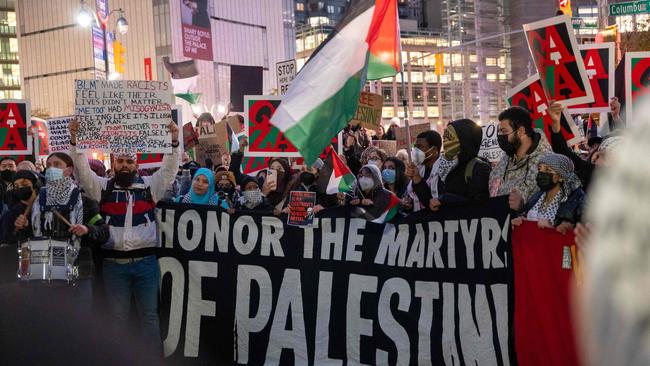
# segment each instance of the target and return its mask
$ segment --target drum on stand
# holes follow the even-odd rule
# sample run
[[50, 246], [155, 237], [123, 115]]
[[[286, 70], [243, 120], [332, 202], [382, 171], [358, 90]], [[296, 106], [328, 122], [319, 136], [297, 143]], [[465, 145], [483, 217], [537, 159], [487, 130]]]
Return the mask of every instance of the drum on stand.
[[18, 251], [18, 271], [17, 276], [19, 280], [25, 282], [38, 281], [74, 283], [78, 276], [78, 269], [75, 264], [78, 254], [78, 250], [71, 245], [68, 241], [43, 238], [36, 238], [20, 244]]

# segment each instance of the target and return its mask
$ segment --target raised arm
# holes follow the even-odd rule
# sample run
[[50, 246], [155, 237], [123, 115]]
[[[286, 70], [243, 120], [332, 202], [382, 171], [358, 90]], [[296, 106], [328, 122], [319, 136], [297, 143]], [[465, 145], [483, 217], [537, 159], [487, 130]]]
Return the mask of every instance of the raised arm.
[[178, 140], [179, 136], [179, 130], [177, 126], [173, 121], [168, 126], [172, 139], [172, 154], [165, 154], [162, 161], [162, 166], [151, 178], [151, 190], [155, 201], [163, 197], [167, 188], [175, 179], [178, 170], [179, 162], [179, 148], [178, 150], [179, 142]]
[[75, 176], [80, 186], [86, 193], [90, 197], [97, 201], [101, 201], [101, 190], [106, 187], [107, 179], [98, 176], [91, 170], [85, 154], [77, 152], [76, 147], [77, 139], [77, 135], [79, 128], [79, 122], [75, 119], [69, 124], [70, 136], [70, 155], [74, 164]]

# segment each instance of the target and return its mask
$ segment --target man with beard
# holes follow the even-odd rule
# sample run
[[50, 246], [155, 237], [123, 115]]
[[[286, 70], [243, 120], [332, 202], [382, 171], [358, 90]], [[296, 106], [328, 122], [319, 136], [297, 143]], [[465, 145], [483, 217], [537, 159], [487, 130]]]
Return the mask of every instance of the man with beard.
[[141, 327], [144, 335], [156, 349], [162, 350], [159, 325], [158, 304], [160, 272], [154, 249], [158, 246], [155, 211], [156, 201], [164, 196], [166, 188], [174, 181], [178, 167], [179, 155], [178, 127], [172, 122], [168, 127], [172, 142], [172, 153], [163, 156], [163, 166], [151, 176], [142, 177], [137, 174], [138, 168], [135, 154], [115, 154], [112, 166], [115, 172], [115, 177], [111, 179], [99, 177], [91, 170], [84, 154], [77, 153], [75, 146], [80, 123], [75, 120], [69, 125], [70, 133], [71, 154], [74, 160], [75, 174], [81, 186], [90, 197], [100, 201], [100, 211], [110, 228], [110, 239], [102, 246], [103, 262], [103, 276], [109, 314], [120, 322], [127, 322], [132, 295], [134, 296]]
[[542, 130], [534, 130], [530, 113], [524, 108], [517, 106], [512, 106], [499, 114], [498, 140], [499, 146], [506, 154], [497, 164], [491, 173], [489, 183], [491, 196], [509, 195], [510, 207], [518, 211], [531, 197], [539, 189], [536, 180], [540, 158], [552, 150]]

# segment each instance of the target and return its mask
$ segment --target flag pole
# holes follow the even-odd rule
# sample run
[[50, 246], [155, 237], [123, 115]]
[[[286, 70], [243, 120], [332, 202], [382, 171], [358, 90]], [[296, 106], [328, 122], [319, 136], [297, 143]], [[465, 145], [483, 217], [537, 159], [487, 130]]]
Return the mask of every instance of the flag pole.
[[404, 77], [403, 66], [400, 71], [402, 88], [402, 102], [404, 110], [404, 119], [406, 131], [407, 143], [408, 162], [411, 163], [411, 139], [409, 121], [408, 107], [406, 95], [406, 87]]

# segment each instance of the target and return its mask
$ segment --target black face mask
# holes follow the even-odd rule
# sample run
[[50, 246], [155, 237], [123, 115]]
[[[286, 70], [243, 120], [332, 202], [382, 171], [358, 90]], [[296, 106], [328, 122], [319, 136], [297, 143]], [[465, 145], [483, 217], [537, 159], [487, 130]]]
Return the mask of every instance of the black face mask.
[[121, 171], [116, 173], [114, 178], [114, 182], [121, 187], [122, 187], [126, 188], [131, 186], [134, 180], [136, 173], [135, 171], [131, 172], [125, 172]]
[[22, 187], [20, 188], [14, 189], [13, 192], [14, 197], [21, 201], [29, 199], [32, 195], [33, 191], [32, 187]]
[[537, 176], [536, 177], [536, 182], [539, 188], [544, 192], [548, 192], [555, 187], [556, 183], [553, 182], [553, 174], [548, 173], [544, 172], [538, 172]]
[[11, 182], [12, 181], [15, 174], [15, 172], [11, 170], [8, 169], [0, 171], [0, 179], [1, 179], [7, 182]]
[[315, 176], [314, 174], [310, 172], [305, 171], [301, 173], [300, 176], [301, 183], [308, 187], [315, 183]]
[[508, 141], [508, 135], [498, 135], [497, 138], [499, 147], [509, 156], [514, 156], [517, 150], [520, 145], [521, 144], [519, 140], [517, 139], [512, 143]]

